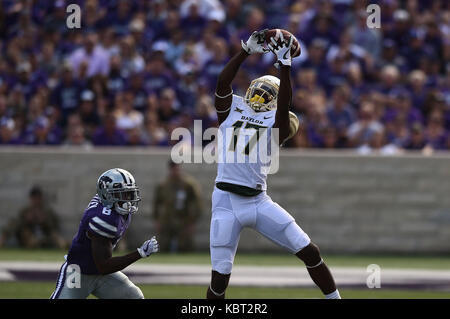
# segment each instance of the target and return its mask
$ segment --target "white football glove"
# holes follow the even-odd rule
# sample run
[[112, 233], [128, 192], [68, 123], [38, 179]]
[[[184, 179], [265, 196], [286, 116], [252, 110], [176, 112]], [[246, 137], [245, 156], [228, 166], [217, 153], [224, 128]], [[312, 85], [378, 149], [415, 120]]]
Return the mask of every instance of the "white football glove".
[[137, 248], [137, 250], [143, 259], [144, 258], [151, 256], [150, 255], [159, 251], [159, 245], [157, 241], [155, 236], [154, 236], [149, 240], [145, 241], [140, 248]]
[[293, 43], [294, 38], [291, 36], [289, 42], [287, 43], [284, 38], [283, 33], [280, 33], [280, 39], [278, 43], [272, 36], [270, 39], [272, 43], [268, 44], [269, 49], [275, 54], [277, 58], [277, 63], [276, 61], [274, 65], [278, 70], [280, 67], [280, 65], [291, 66], [291, 47]]
[[254, 53], [264, 53], [269, 52], [269, 49], [268, 49], [263, 46], [265, 42], [265, 32], [269, 29], [263, 29], [265, 30], [258, 31], [254, 31], [245, 44], [241, 39], [241, 44], [243, 49], [250, 55]]

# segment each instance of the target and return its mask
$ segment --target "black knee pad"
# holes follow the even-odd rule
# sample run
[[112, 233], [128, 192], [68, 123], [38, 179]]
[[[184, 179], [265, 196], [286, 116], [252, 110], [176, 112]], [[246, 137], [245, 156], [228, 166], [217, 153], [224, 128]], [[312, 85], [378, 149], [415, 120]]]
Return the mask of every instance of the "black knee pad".
[[222, 274], [218, 272], [213, 270], [212, 272], [211, 289], [215, 292], [219, 294], [224, 293], [228, 285], [230, 277], [230, 274]]
[[318, 265], [322, 260], [320, 253], [319, 247], [315, 244], [311, 242], [308, 246], [305, 247], [296, 254], [296, 256], [304, 262], [306, 266], [311, 267]]

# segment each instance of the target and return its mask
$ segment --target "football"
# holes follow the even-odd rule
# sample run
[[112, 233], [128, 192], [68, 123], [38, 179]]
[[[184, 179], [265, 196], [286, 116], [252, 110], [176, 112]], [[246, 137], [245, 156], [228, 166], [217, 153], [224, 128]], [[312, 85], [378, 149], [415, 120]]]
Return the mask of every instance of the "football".
[[270, 38], [274, 37], [275, 41], [279, 42], [281, 33], [282, 33], [285, 40], [289, 41], [291, 36], [295, 38], [294, 39], [291, 49], [291, 57], [296, 57], [300, 55], [301, 51], [300, 45], [298, 40], [297, 39], [293, 34], [286, 30], [282, 29], [270, 29], [272, 30], [268, 30], [265, 34], [265, 40], [267, 44], [271, 43]]
[[289, 139], [293, 137], [297, 132], [299, 128], [299, 120], [296, 114], [290, 111], [289, 110], [290, 126], [290, 133], [287, 139]]

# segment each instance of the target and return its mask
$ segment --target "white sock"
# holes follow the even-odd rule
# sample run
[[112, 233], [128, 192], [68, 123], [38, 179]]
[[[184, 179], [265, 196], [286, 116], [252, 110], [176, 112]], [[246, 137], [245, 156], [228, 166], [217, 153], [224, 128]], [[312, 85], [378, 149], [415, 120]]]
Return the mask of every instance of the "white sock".
[[326, 294], [325, 297], [327, 299], [341, 299], [341, 297], [338, 290], [335, 290], [335, 291], [329, 294]]

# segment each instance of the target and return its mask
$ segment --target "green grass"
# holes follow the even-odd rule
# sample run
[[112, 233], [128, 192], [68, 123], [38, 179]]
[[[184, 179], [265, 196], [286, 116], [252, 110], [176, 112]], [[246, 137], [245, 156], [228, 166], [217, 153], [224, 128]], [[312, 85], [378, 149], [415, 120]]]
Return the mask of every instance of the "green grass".
[[[427, 256], [365, 255], [326, 255], [325, 253], [324, 258], [328, 265], [333, 266], [362, 267], [366, 267], [370, 264], [377, 264], [381, 267], [388, 268], [399, 268], [450, 269], [450, 255], [442, 256]], [[12, 249], [0, 249], [0, 261], [12, 261], [16, 260], [25, 261], [52, 261], [63, 262], [63, 257], [68, 251], [54, 250], [34, 250]], [[297, 258], [289, 254], [249, 254], [237, 252], [235, 261], [235, 265], [252, 265], [297, 266], [299, 262]], [[208, 253], [176, 254], [159, 253], [149, 258], [138, 262], [143, 263], [149, 262], [154, 263], [179, 264], [183, 263], [190, 264], [210, 264], [210, 258]]]
[[[236, 287], [230, 286], [227, 292], [227, 298], [243, 299], [247, 298], [264, 299], [292, 299], [315, 298], [324, 298], [318, 289], [272, 288]], [[413, 291], [373, 289], [341, 289], [340, 291], [343, 298], [352, 299], [425, 299], [431, 298], [434, 299], [450, 298], [450, 292]], [[55, 287], [55, 283], [47, 282], [4, 282], [0, 284], [0, 299], [48, 299]], [[146, 298], [155, 299], [203, 299], [205, 296], [205, 291], [206, 287], [202, 286], [168, 285], [139, 285], [143, 292]]]

